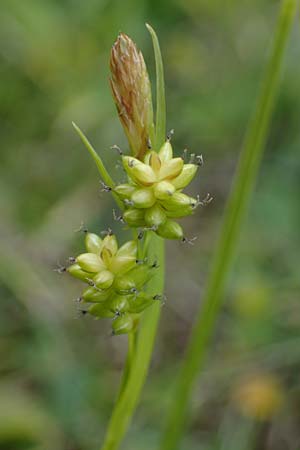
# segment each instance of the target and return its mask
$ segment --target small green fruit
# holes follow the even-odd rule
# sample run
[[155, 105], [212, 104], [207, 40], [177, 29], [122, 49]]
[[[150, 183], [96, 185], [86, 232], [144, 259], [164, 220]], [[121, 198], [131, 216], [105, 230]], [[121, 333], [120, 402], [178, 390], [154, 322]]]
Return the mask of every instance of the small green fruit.
[[146, 224], [150, 227], [155, 226], [153, 227], [158, 227], [166, 221], [166, 215], [162, 208], [157, 204], [155, 204], [155, 205], [145, 211], [145, 220]]
[[168, 239], [182, 239], [183, 237], [183, 231], [180, 225], [176, 222], [171, 220], [167, 220], [163, 225], [159, 226], [157, 230], [157, 234], [161, 237]]
[[81, 280], [86, 281], [94, 275], [95, 274], [87, 272], [83, 270], [82, 270], [79, 264], [73, 264], [67, 268], [67, 270], [72, 276]]
[[85, 237], [85, 244], [86, 248], [89, 253], [94, 253], [98, 255], [99, 255], [102, 247], [102, 239], [97, 235], [93, 233], [87, 233]]
[[123, 314], [115, 319], [112, 323], [113, 334], [116, 335], [124, 334], [128, 333], [133, 330], [134, 326], [134, 322], [133, 319], [130, 314]]
[[103, 262], [99, 256], [93, 253], [84, 253], [80, 255], [76, 258], [76, 260], [77, 264], [84, 270], [88, 272], [91, 272], [96, 273], [104, 269], [105, 268]]

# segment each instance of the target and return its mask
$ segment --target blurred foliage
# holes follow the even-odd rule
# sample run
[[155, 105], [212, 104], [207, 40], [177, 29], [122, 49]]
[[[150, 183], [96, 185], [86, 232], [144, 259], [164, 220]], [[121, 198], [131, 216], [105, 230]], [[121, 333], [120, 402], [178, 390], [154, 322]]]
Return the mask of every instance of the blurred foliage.
[[[165, 65], [167, 90], [168, 127], [176, 129], [173, 144], [179, 156], [185, 146], [204, 155], [205, 164], [191, 192], [203, 195], [209, 191], [215, 199], [210, 206], [185, 221], [187, 235], [199, 237], [195, 246], [189, 247], [174, 243], [168, 244], [167, 303], [164, 309], [151, 372], [134, 425], [123, 448], [152, 450], [156, 446], [164, 408], [168, 408], [169, 388], [182, 354], [204, 284], [223, 209], [246, 125], [255, 97], [279, 2], [272, 0], [229, 0], [223, 3], [206, 0], [89, 0], [83, 3], [76, 0], [2, 0], [0, 10], [0, 123], [1, 129], [0, 178], [1, 240], [0, 279], [1, 310], [0, 319], [0, 449], [10, 450], [90, 450], [99, 446], [115, 397], [126, 350], [126, 340], [121, 337], [110, 338], [107, 323], [77, 318], [76, 305], [72, 300], [78, 290], [77, 283], [52, 271], [58, 262], [63, 264], [68, 256], [83, 248], [82, 236], [74, 232], [83, 220], [91, 230], [99, 231], [111, 226], [121, 232], [121, 225], [112, 222], [112, 201], [109, 194], [101, 193], [96, 169], [71, 127], [72, 119], [86, 131], [118, 181], [124, 177], [117, 164], [118, 155], [109, 149], [114, 143], [126, 148], [125, 141], [110, 94], [108, 82], [108, 63], [110, 48], [119, 30], [129, 33], [142, 49], [151, 74], [153, 70], [153, 57], [150, 39], [144, 27], [145, 20], [154, 26], [160, 38]], [[265, 158], [227, 293], [227, 299], [203, 378], [196, 388], [191, 409], [191, 425], [182, 448], [197, 449], [250, 449], [294, 450], [300, 447], [300, 327], [299, 282], [300, 175], [299, 144], [300, 89], [299, 29], [295, 28], [288, 54], [283, 82]], [[236, 392], [249, 392], [249, 379], [262, 380], [268, 392], [278, 385], [282, 399], [274, 412], [263, 421], [244, 415], [238, 404]]]

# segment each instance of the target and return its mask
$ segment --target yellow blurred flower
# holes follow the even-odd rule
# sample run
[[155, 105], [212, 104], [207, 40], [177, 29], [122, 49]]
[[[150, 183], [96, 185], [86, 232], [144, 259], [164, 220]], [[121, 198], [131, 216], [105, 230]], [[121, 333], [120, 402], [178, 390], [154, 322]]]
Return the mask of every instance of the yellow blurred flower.
[[269, 374], [257, 374], [249, 378], [242, 380], [235, 389], [233, 396], [234, 402], [239, 410], [246, 416], [259, 420], [267, 420], [277, 413], [281, 406], [282, 406], [284, 395], [283, 389], [277, 377]]

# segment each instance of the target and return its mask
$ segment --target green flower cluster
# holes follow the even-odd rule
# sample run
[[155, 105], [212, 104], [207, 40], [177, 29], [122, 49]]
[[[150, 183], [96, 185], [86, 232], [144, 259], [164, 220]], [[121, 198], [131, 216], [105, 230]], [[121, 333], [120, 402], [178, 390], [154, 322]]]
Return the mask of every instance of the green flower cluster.
[[199, 164], [185, 164], [183, 158], [177, 157], [174, 158], [171, 144], [168, 139], [160, 149], [158, 153], [152, 150], [147, 152], [142, 161], [131, 156], [123, 156], [122, 159], [123, 166], [128, 176], [128, 183], [118, 185], [114, 189], [114, 191], [124, 203], [125, 209], [123, 216], [124, 221], [131, 227], [144, 227], [152, 230], [162, 237], [168, 239], [183, 239], [183, 231], [180, 225], [174, 220], [192, 214], [200, 201], [181, 192], [192, 180], [196, 174]]
[[86, 233], [85, 244], [87, 252], [79, 255], [67, 269], [71, 275], [85, 282], [89, 285], [81, 295], [80, 300], [88, 305], [87, 312], [98, 318], [113, 318], [112, 324], [113, 334], [120, 334], [127, 333], [135, 329], [138, 324], [140, 313], [153, 304], [160, 296], [150, 296], [141, 290], [154, 274], [156, 264], [150, 265], [137, 259], [137, 242], [133, 240], [127, 242], [119, 248], [115, 234], [109, 234], [103, 239], [93, 233]]

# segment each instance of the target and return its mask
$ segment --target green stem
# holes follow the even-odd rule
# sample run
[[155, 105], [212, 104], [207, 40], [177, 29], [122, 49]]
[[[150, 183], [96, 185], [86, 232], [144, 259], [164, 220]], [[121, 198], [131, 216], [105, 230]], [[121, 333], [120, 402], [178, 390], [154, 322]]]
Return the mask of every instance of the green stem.
[[[160, 305], [158, 301], [156, 304], [144, 312], [142, 317], [141, 324], [136, 346], [136, 350], [131, 363], [130, 372], [121, 395], [118, 400], [113, 411], [103, 445], [101, 450], [116, 450], [119, 446], [128, 428], [139, 399], [140, 393], [146, 378], [154, 344], [157, 326], [160, 314]], [[154, 279], [147, 291], [152, 294], [155, 294], [163, 291], [164, 283], [164, 250], [163, 241], [154, 234], [148, 254], [149, 258], [157, 258], [160, 266]]]
[[285, 0], [282, 4], [275, 35], [271, 54], [252, 121], [250, 123], [241, 155], [231, 193], [227, 205], [220, 237], [213, 260], [207, 287], [198, 316], [194, 325], [186, 353], [186, 357], [180, 372], [175, 391], [172, 397], [173, 401], [170, 406], [162, 441], [161, 450], [172, 450], [178, 447], [183, 431], [187, 405], [195, 379], [203, 364], [208, 348], [208, 344], [211, 337], [222, 305], [223, 295], [228, 273], [231, 268], [241, 229], [242, 223], [245, 217], [264, 149], [278, 86], [281, 66], [296, 8], [296, 0]]
[[128, 349], [126, 358], [125, 367], [123, 373], [118, 396], [118, 399], [120, 399], [126, 385], [130, 372], [135, 352], [136, 342], [136, 332], [134, 331], [128, 334]]
[[[143, 313], [137, 340], [136, 347], [126, 384], [116, 404], [112, 414], [102, 448], [102, 450], [117, 450], [129, 426], [140, 396], [141, 391], [145, 381], [150, 363], [160, 314], [160, 305], [158, 301], [157, 303]], [[147, 26], [152, 38], [154, 48], [156, 68], [157, 104], [156, 121], [156, 135], [155, 144], [157, 149], [165, 142], [165, 135], [166, 112], [165, 103], [163, 65], [158, 40], [154, 31], [148, 24]], [[153, 280], [146, 290], [153, 295], [163, 292], [165, 272], [164, 264], [165, 258], [164, 254], [165, 250], [164, 245], [164, 241], [152, 232], [147, 232], [145, 238], [143, 252], [143, 256], [147, 256], [151, 260], [157, 260], [159, 267]]]

